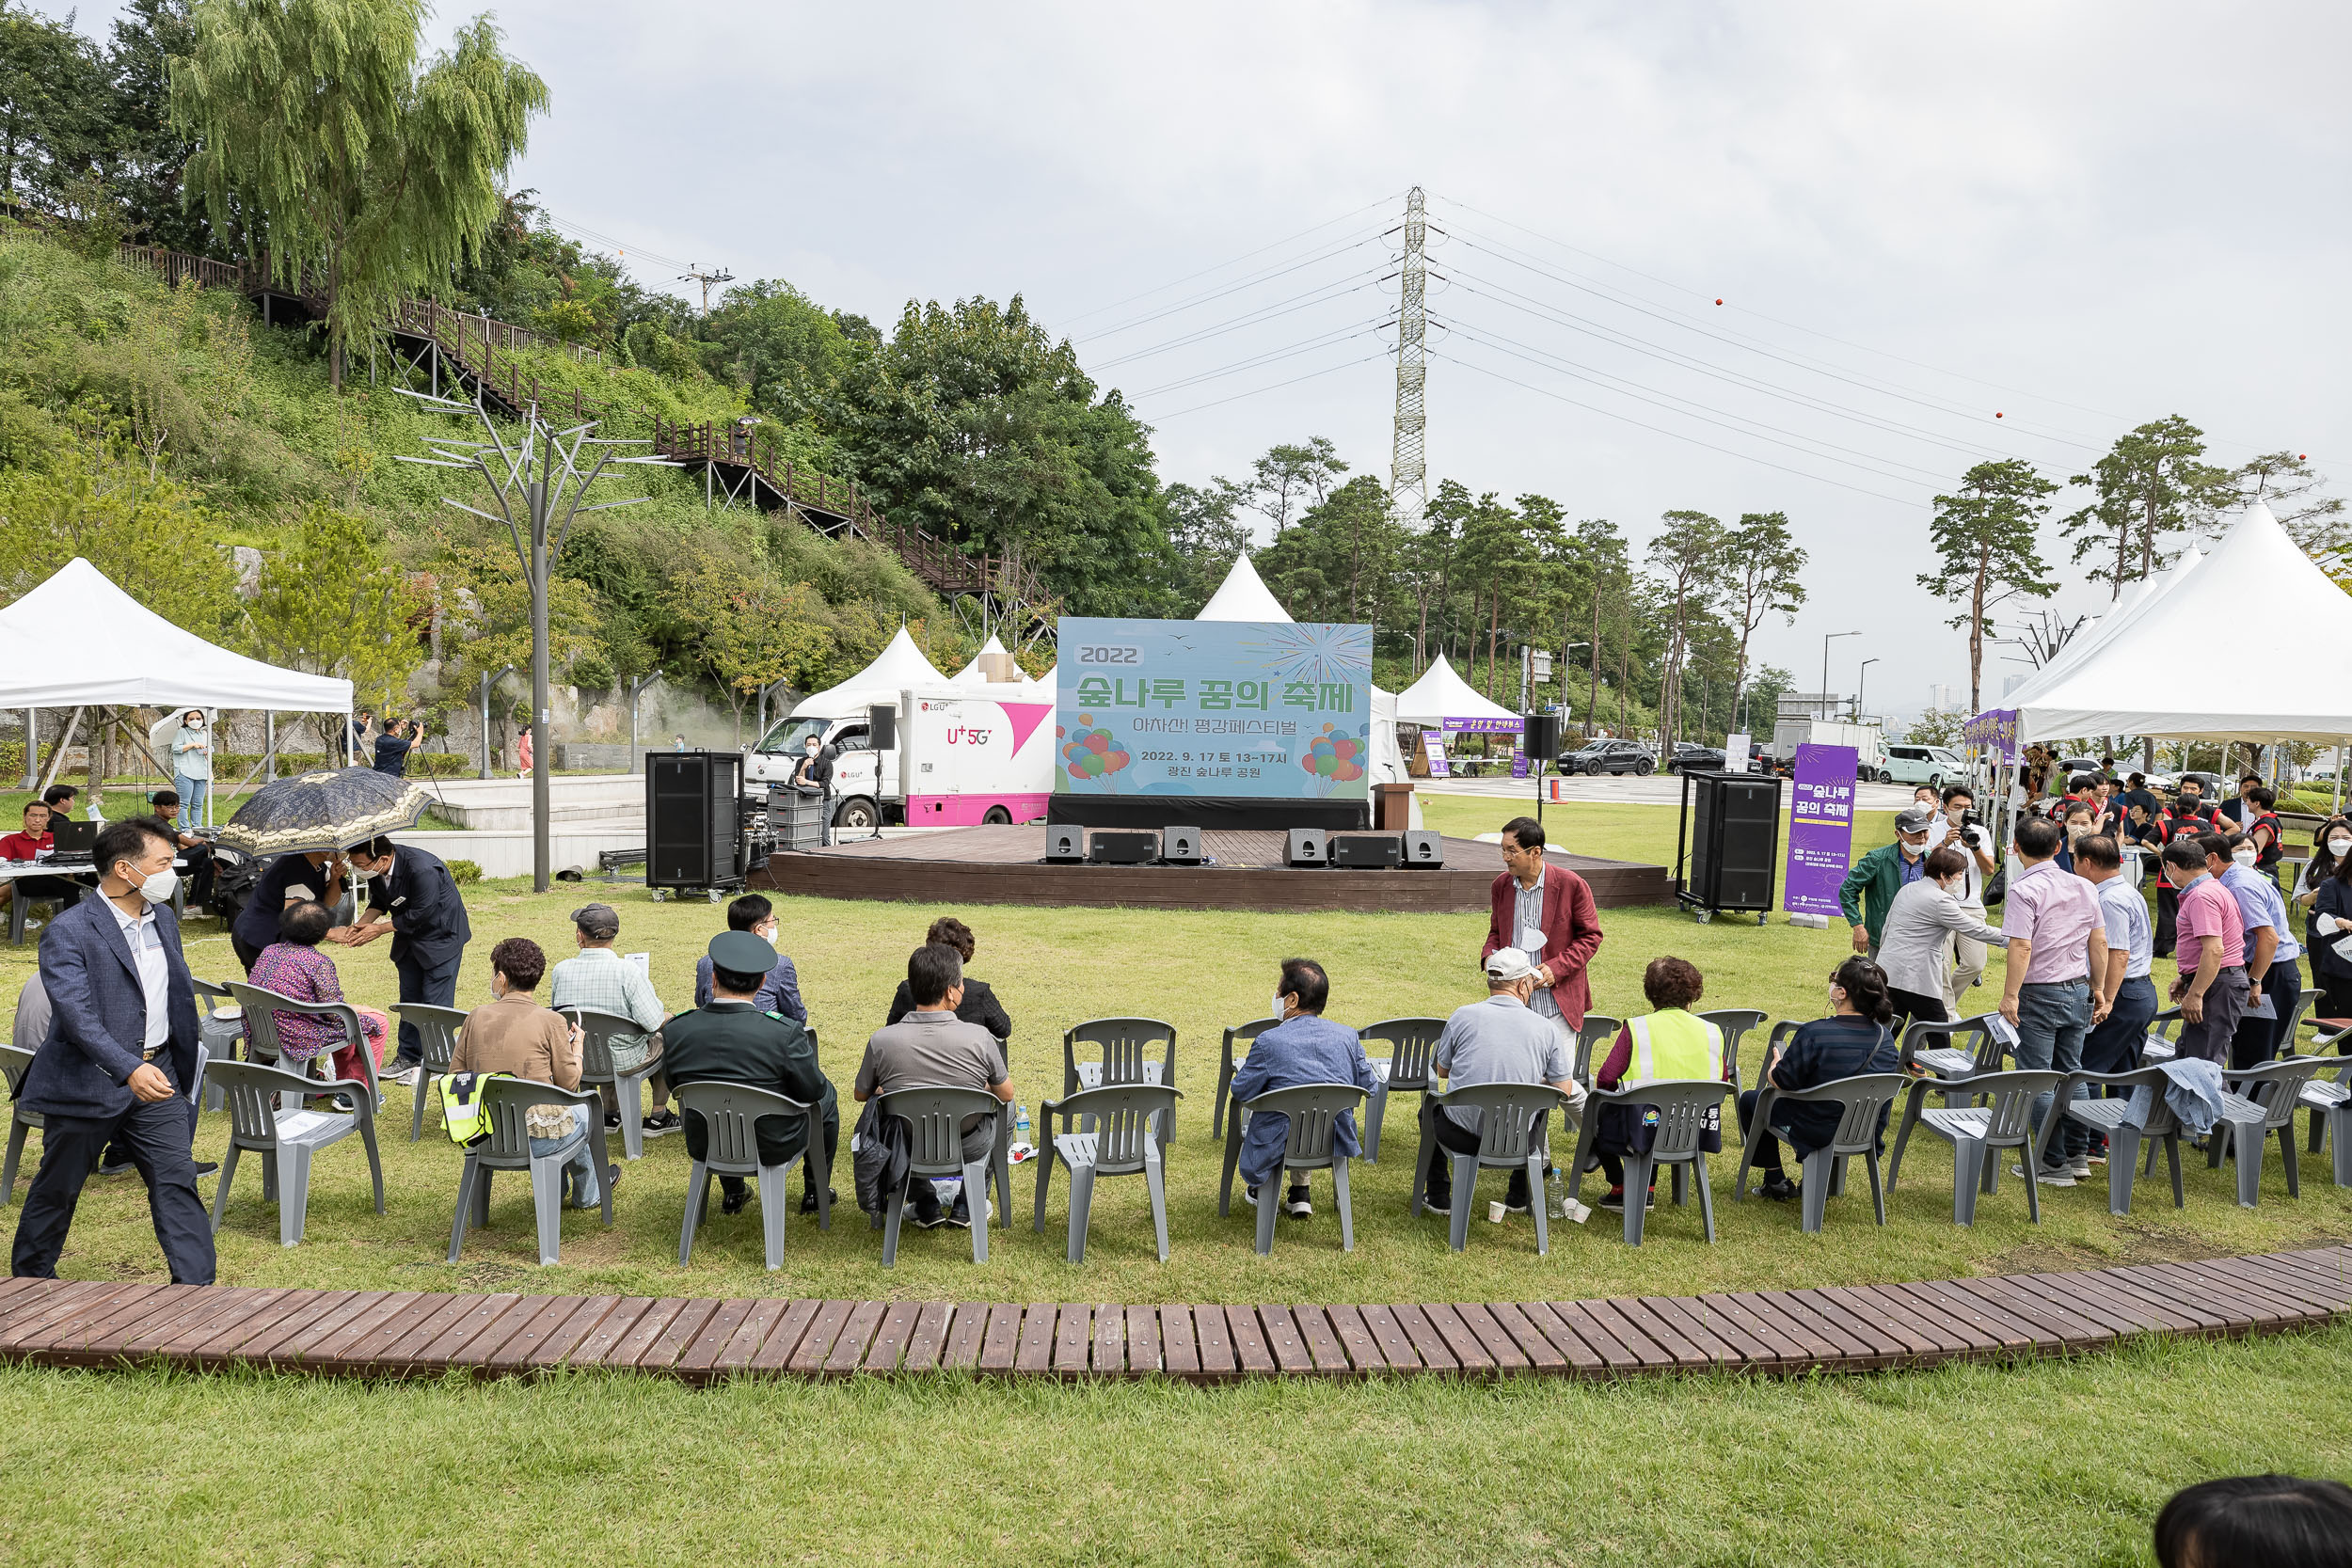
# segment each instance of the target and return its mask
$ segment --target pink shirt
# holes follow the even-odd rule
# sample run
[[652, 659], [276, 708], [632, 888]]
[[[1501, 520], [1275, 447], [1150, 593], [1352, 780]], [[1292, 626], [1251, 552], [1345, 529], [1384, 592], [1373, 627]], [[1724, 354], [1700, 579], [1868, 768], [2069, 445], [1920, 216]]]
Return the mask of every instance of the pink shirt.
[[2201, 938], [2209, 936], [2219, 938], [2222, 967], [2243, 966], [2245, 947], [2244, 919], [2233, 894], [2217, 879], [2207, 873], [2178, 893], [2176, 959], [2184, 974], [2193, 973], [2201, 961]]
[[2043, 984], [2083, 979], [2089, 975], [2088, 938], [2093, 930], [2102, 928], [2102, 919], [2091, 884], [2058, 868], [2054, 859], [2027, 868], [2009, 884], [2002, 928], [2005, 935], [2031, 942], [2031, 955], [2021, 984]]

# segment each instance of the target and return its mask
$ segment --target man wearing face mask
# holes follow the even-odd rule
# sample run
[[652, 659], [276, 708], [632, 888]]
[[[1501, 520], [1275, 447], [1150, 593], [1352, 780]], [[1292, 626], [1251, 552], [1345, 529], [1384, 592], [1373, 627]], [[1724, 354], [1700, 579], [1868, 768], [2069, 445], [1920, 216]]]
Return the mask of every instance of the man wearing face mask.
[[[1942, 813], [1949, 832], [1948, 843], [1963, 851], [1967, 861], [1954, 895], [1963, 911], [1980, 925], [1991, 925], [1983, 895], [1986, 883], [1996, 869], [1990, 830], [1967, 820], [1976, 804], [1974, 793], [1964, 784], [1947, 785], [1942, 794]], [[1963, 934], [1954, 937], [1954, 962], [1944, 995], [1952, 1019], [1967, 1016], [1963, 1003], [1966, 993], [1979, 983], [1987, 964], [1988, 945]]]
[[[379, 837], [348, 850], [348, 863], [371, 882], [366, 916], [341, 939], [347, 945], [358, 947], [389, 933], [393, 937], [390, 957], [399, 977], [399, 1000], [445, 1006], [453, 1005], [464, 949], [471, 935], [465, 905], [446, 863], [427, 850]], [[413, 1086], [421, 1058], [421, 1041], [413, 1025], [405, 1022], [400, 1026], [398, 1057], [385, 1080]]]
[[2301, 993], [2300, 945], [2292, 935], [2283, 900], [2274, 884], [2256, 868], [2259, 850], [2246, 833], [2233, 832], [2201, 838], [2209, 868], [2237, 903], [2244, 931], [2244, 958], [2251, 1007], [2256, 997], [2268, 1001], [2273, 1017], [2243, 1016], [2233, 1037], [2230, 1066], [2241, 1069], [2274, 1058], [2282, 1040], [2285, 1026]]
[[[773, 1012], [806, 1026], [808, 1014], [798, 987], [796, 968], [791, 958], [779, 950], [754, 999], [757, 1012]], [[774, 949], [777, 945], [780, 927], [769, 898], [749, 893], [731, 901], [727, 910], [728, 929], [752, 933]], [[713, 958], [707, 953], [697, 959], [694, 997], [695, 1007], [707, 1007], [715, 997]]]
[[176, 1284], [212, 1284], [215, 1270], [215, 1249], [191, 1153], [193, 1118], [184, 1094], [197, 1082], [199, 1025], [192, 983], [169, 902], [176, 881], [171, 835], [151, 817], [110, 824], [96, 838], [94, 860], [103, 869], [98, 894], [60, 913], [40, 948], [40, 976], [53, 1016], [18, 1095], [21, 1106], [44, 1117], [42, 1163], [28, 1190], [12, 1247], [13, 1275], [53, 1277], [83, 1186], [109, 1139], [127, 1149], [149, 1191], [153, 1227]]
[[821, 815], [821, 844], [832, 845], [831, 784], [834, 764], [834, 752], [823, 746], [819, 736], [812, 732], [803, 741], [803, 759], [795, 768], [791, 786], [802, 793], [813, 795], [828, 803]]
[[[2193, 780], [2184, 781], [2174, 804], [2158, 813], [2146, 836], [2159, 850], [2176, 842], [2191, 842], [2205, 833], [2219, 832], [2220, 818], [2203, 802], [2201, 785]], [[2169, 878], [2158, 883], [2153, 951], [2156, 957], [2169, 957], [2175, 949], [2178, 891]]]

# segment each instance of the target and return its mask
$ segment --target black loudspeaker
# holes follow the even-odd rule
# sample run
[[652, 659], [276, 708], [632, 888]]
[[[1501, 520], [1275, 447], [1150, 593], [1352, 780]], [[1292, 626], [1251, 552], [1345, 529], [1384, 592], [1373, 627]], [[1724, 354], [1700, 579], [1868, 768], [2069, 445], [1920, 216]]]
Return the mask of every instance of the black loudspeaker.
[[1286, 837], [1286, 863], [1293, 867], [1312, 867], [1327, 864], [1328, 837], [1325, 831], [1317, 829], [1295, 829], [1288, 832]]
[[1358, 868], [1396, 868], [1402, 863], [1403, 839], [1397, 834], [1356, 833], [1335, 837], [1330, 844], [1330, 862], [1334, 866]]
[[1171, 864], [1198, 865], [1202, 860], [1200, 830], [1193, 827], [1170, 826], [1162, 830], [1160, 860]]
[[1403, 864], [1409, 868], [1441, 869], [1445, 861], [1441, 834], [1434, 831], [1413, 830], [1403, 833]]
[[1523, 748], [1526, 755], [1549, 765], [1556, 759], [1561, 748], [1562, 716], [1555, 714], [1536, 714], [1524, 717]]
[[869, 709], [869, 743], [876, 752], [896, 750], [896, 724], [898, 710], [895, 705], [874, 705]]
[[1778, 778], [1765, 775], [1691, 774], [1688, 784], [1695, 796], [1692, 811], [1692, 840], [1689, 878], [1682, 895], [1687, 904], [1714, 911], [1768, 912], [1773, 895], [1780, 792]]
[[654, 752], [646, 754], [647, 887], [706, 889], [739, 879], [739, 808], [742, 758], [734, 752]]
[[1050, 863], [1078, 863], [1086, 860], [1082, 830], [1073, 826], [1049, 827], [1045, 861]]
[[1120, 864], [1143, 864], [1154, 859], [1158, 852], [1158, 835], [1149, 832], [1118, 832], [1097, 831], [1090, 835], [1089, 841], [1089, 859], [1095, 863]]

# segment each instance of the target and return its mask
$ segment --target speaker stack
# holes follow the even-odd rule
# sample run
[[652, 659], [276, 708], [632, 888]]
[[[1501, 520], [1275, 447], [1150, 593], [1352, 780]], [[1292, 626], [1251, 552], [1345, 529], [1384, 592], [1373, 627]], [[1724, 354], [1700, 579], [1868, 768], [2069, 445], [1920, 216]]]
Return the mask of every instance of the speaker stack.
[[664, 889], [712, 889], [739, 884], [743, 877], [739, 864], [741, 755], [732, 752], [653, 752], [646, 755], [647, 887]]
[[1170, 826], [1162, 830], [1159, 859], [1165, 863], [1178, 865], [1198, 865], [1202, 863], [1201, 835], [1199, 828], [1186, 826]]
[[1122, 832], [1096, 831], [1088, 840], [1088, 860], [1096, 864], [1145, 864], [1158, 857], [1158, 835], [1151, 832]]
[[1324, 866], [1328, 863], [1328, 836], [1325, 831], [1317, 829], [1295, 829], [1288, 831], [1286, 837], [1286, 864], [1294, 868]]
[[1080, 864], [1086, 859], [1082, 830], [1074, 826], [1055, 826], [1048, 829], [1045, 861], [1048, 864]]

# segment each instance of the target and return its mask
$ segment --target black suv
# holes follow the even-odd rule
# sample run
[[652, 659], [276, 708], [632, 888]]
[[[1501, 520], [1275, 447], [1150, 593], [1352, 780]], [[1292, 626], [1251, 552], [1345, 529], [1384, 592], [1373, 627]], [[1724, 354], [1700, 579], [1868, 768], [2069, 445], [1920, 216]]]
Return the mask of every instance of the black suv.
[[1705, 771], [1724, 769], [1727, 763], [1726, 753], [1721, 749], [1685, 742], [1677, 742], [1668, 764], [1669, 773], [1688, 769]]
[[1623, 739], [1597, 739], [1561, 754], [1557, 760], [1559, 770], [1565, 774], [1629, 773], [1645, 776], [1655, 770], [1656, 761], [1651, 752], [1641, 743]]

